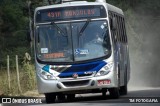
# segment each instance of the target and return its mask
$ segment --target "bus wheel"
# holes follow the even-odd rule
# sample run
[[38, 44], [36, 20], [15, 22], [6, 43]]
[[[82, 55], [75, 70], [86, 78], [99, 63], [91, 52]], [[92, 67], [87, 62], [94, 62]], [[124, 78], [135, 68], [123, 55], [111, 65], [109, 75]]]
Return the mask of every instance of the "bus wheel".
[[119, 91], [120, 93], [120, 95], [127, 95], [128, 91], [127, 84], [127, 74], [125, 74], [124, 81], [124, 86], [121, 86]]
[[56, 94], [54, 93], [46, 93], [45, 95], [46, 103], [54, 103], [56, 98]]
[[120, 89], [119, 93], [120, 91], [120, 95], [127, 95], [128, 92], [127, 85], [123, 86], [121, 86]]
[[69, 101], [73, 101], [75, 98], [75, 94], [67, 94], [67, 100]]
[[125, 72], [124, 76], [125, 74], [124, 79], [124, 86], [121, 86], [120, 88], [120, 92], [119, 90], [121, 96], [122, 95], [127, 95], [128, 91], [127, 86], [127, 67]]
[[106, 98], [104, 97], [106, 97], [107, 89], [103, 89], [102, 92], [102, 97]]
[[57, 98], [59, 102], [61, 102], [65, 100], [65, 95], [60, 93], [60, 94], [57, 95]]
[[109, 90], [110, 96], [111, 98], [115, 99], [119, 98], [120, 94], [119, 93], [119, 89], [117, 88], [110, 88]]

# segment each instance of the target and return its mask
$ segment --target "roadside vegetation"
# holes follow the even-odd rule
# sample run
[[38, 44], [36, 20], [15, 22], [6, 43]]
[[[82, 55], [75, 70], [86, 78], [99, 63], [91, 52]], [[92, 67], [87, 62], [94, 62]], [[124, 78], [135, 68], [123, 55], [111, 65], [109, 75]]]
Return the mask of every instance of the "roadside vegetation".
[[[29, 0], [0, 0], [0, 96], [2, 91], [3, 95], [23, 95], [25, 92], [37, 89], [36, 86], [35, 70], [34, 66], [33, 51], [29, 42], [28, 43], [26, 37], [29, 27], [29, 21], [27, 7], [27, 1]], [[159, 0], [106, 0], [107, 2], [116, 6], [120, 8], [122, 8], [125, 13], [126, 19], [126, 23], [129, 41], [131, 57], [137, 58], [139, 55], [143, 55], [141, 49], [144, 48], [144, 42], [143, 44], [144, 37], [143, 35], [146, 30], [139, 30], [140, 27], [143, 27], [143, 23], [139, 23], [144, 19], [149, 19], [146, 17], [153, 18], [149, 16], [159, 17], [156, 15], [159, 14], [160, 2]], [[18, 90], [15, 59], [15, 55], [18, 55], [19, 59], [20, 84], [22, 92]], [[30, 0], [32, 3], [32, 13], [33, 15], [34, 8], [41, 5], [46, 5], [48, 4], [48, 0]], [[7, 68], [7, 55], [11, 56], [10, 57], [10, 61], [11, 83], [11, 88], [9, 89], [8, 85]], [[26, 61], [25, 56], [24, 56], [27, 51], [31, 56], [32, 57], [31, 61]], [[133, 61], [131, 62], [148, 61], [150, 60], [145, 60], [144, 57]], [[137, 72], [132, 72], [135, 74], [140, 74]], [[147, 27], [150, 24], [146, 24]], [[95, 1], [93, 0], [87, 0], [90, 1]], [[146, 58], [148, 55], [147, 53]], [[156, 32], [155, 35], [157, 35]], [[157, 62], [159, 62], [158, 59]], [[134, 63], [133, 66], [135, 66]], [[144, 17], [146, 18], [141, 18]], [[145, 22], [147, 21], [142, 21]], [[145, 26], [144, 29], [146, 28]]]

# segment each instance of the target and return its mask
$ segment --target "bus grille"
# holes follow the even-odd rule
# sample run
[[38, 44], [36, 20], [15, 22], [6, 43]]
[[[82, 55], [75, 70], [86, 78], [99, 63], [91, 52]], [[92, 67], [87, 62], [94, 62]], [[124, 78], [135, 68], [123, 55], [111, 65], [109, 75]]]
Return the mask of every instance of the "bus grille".
[[79, 81], [72, 81], [66, 82], [62, 82], [64, 86], [69, 87], [80, 86], [84, 86], [89, 84], [89, 80], [83, 80]]

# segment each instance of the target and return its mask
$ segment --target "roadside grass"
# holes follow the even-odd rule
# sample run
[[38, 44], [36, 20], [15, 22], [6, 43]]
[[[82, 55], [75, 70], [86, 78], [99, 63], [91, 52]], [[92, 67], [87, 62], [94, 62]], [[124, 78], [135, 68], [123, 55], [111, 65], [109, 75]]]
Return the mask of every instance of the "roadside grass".
[[36, 80], [35, 76], [36, 78], [35, 72], [34, 65], [32, 65], [28, 63], [24, 63], [23, 66], [19, 67], [19, 75], [20, 83], [21, 91], [23, 92], [20, 92], [18, 88], [17, 73], [15, 68], [11, 69], [10, 70], [10, 90], [9, 87], [8, 78], [7, 74], [7, 70], [3, 69], [5, 70], [0, 70], [0, 93], [1, 91], [3, 95], [10, 96], [19, 96], [24, 94], [25, 92], [35, 90], [36, 88]]

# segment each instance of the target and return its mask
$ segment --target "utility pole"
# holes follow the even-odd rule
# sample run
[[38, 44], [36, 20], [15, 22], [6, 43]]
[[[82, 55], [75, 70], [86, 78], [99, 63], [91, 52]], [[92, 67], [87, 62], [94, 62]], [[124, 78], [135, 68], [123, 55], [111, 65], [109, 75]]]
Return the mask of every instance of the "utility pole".
[[22, 92], [20, 84], [20, 79], [19, 75], [20, 77], [19, 72], [18, 59], [18, 55], [16, 55], [16, 66], [17, 78], [18, 87], [18, 91], [19, 91], [21, 95], [22, 93]]
[[31, 2], [32, 1], [28, 0], [28, 8], [29, 12], [28, 10], [29, 14], [29, 32], [31, 40], [30, 44], [31, 48], [31, 55], [32, 53], [32, 43], [33, 37], [32, 24], [32, 17], [31, 10], [30, 5], [31, 7]]
[[9, 59], [9, 55], [7, 55], [7, 72], [8, 78], [8, 82], [9, 92], [11, 87], [10, 82], [11, 82], [10, 75], [10, 66]]

